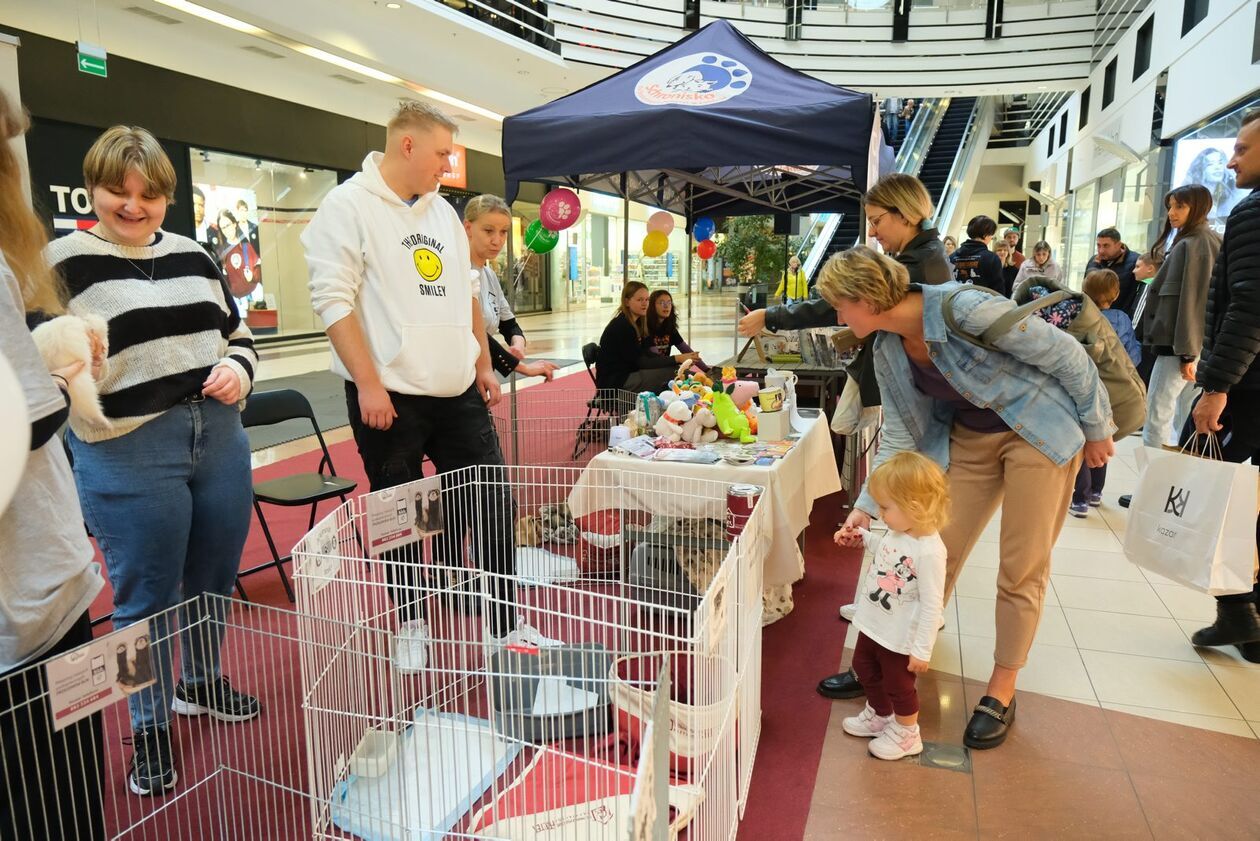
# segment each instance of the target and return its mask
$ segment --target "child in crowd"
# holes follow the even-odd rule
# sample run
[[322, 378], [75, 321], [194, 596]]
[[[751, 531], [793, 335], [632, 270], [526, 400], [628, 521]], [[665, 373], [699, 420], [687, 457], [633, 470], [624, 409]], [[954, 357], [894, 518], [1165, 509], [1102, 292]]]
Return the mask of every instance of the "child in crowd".
[[[880, 538], [860, 529], [864, 543], [875, 553], [857, 594], [857, 608], [853, 623], [859, 632], [851, 665], [866, 691], [867, 704], [859, 715], [843, 719], [842, 727], [849, 735], [870, 738], [869, 752], [879, 759], [894, 760], [921, 753], [923, 748], [918, 723], [919, 705], [914, 676], [927, 671], [942, 616], [946, 567], [946, 549], [937, 531], [946, 523], [949, 505], [947, 481], [943, 471], [930, 459], [914, 451], [895, 454], [871, 474], [868, 487], [889, 530]], [[851, 535], [843, 528], [834, 535], [837, 544]]]
[[[1136, 338], [1131, 319], [1124, 311], [1111, 308], [1119, 296], [1119, 277], [1113, 270], [1100, 269], [1089, 272], [1084, 280], [1083, 291], [1099, 308], [1103, 315], [1112, 326], [1135, 367], [1141, 364], [1141, 346]], [[1074, 517], [1085, 518], [1090, 507], [1100, 507], [1107, 470], [1106, 466], [1091, 468], [1082, 463], [1077, 479], [1069, 512]]]

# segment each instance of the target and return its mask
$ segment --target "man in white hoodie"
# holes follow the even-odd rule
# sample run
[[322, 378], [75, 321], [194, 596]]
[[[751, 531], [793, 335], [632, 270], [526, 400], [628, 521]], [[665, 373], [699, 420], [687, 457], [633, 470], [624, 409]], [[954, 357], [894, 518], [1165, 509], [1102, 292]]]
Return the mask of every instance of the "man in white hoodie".
[[[456, 211], [438, 193], [440, 178], [448, 172], [456, 123], [428, 104], [404, 99], [387, 126], [386, 151], [369, 153], [361, 172], [329, 192], [301, 238], [309, 265], [312, 305], [323, 320], [332, 345], [332, 370], [346, 379], [347, 404], [352, 430], [373, 491], [421, 479], [421, 460], [427, 455], [441, 474], [473, 465], [503, 466], [504, 460], [487, 407], [501, 398], [492, 367], [466, 234]], [[475, 553], [480, 567], [503, 576], [514, 573], [513, 502], [505, 482], [472, 493], [468, 487], [443, 489], [443, 508], [470, 517], [476, 504], [481, 510]], [[420, 671], [427, 664], [430, 639], [418, 582], [420, 552], [416, 546], [384, 553], [390, 595], [400, 613], [393, 658], [400, 671]], [[555, 644], [516, 616], [513, 582], [497, 577], [489, 633], [504, 644], [533, 646]], [[463, 558], [442, 556], [437, 563], [460, 567]]]

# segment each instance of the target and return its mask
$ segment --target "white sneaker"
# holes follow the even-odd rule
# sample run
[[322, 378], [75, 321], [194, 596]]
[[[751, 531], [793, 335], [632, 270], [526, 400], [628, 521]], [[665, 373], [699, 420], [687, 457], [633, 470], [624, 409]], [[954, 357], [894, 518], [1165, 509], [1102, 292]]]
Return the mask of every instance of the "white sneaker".
[[908, 727], [899, 724], [894, 717], [879, 735], [869, 743], [868, 750], [872, 756], [885, 760], [897, 760], [905, 757], [921, 754], [923, 747], [918, 724]]
[[892, 716], [878, 716], [868, 702], [857, 716], [843, 718], [842, 729], [850, 735], [860, 737], [871, 738], [879, 736], [886, 728], [888, 724], [892, 720]]
[[547, 637], [539, 630], [519, 617], [515, 628], [502, 637], [489, 636], [490, 640], [496, 645], [506, 648], [522, 648], [533, 649], [547, 647], [559, 647], [565, 643], [561, 640]]
[[406, 673], [414, 673], [422, 671], [426, 668], [429, 657], [429, 650], [432, 640], [427, 623], [424, 619], [402, 623], [393, 640], [393, 664], [398, 671]]
[[839, 610], [839, 615], [841, 619], [851, 622], [855, 616], [857, 608], [857, 603], [852, 603], [841, 606]]

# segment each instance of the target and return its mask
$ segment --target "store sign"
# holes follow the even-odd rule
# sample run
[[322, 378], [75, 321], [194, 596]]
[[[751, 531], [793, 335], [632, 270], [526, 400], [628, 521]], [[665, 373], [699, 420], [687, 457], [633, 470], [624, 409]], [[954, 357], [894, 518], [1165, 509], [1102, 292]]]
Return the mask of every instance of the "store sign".
[[107, 54], [104, 48], [79, 41], [77, 45], [77, 69], [81, 72], [100, 77], [107, 77]]
[[635, 88], [636, 99], [645, 104], [656, 105], [706, 106], [726, 101], [748, 90], [752, 82], [752, 73], [744, 63], [717, 53], [697, 53], [673, 60], [649, 71], [640, 78]]
[[440, 178], [440, 184], [444, 186], [463, 189], [467, 189], [467, 151], [465, 147], [457, 144], [453, 146], [453, 151], [449, 158], [450, 174]]

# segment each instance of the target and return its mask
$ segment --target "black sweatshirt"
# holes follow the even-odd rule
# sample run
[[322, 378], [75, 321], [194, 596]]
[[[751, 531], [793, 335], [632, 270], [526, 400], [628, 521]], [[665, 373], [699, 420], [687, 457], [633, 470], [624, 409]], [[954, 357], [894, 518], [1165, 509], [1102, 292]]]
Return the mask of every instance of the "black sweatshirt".
[[672, 368], [675, 364], [671, 357], [645, 352], [643, 342], [632, 323], [619, 312], [608, 324], [601, 335], [596, 365], [596, 384], [599, 389], [620, 389], [632, 373], [645, 368]]

